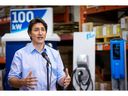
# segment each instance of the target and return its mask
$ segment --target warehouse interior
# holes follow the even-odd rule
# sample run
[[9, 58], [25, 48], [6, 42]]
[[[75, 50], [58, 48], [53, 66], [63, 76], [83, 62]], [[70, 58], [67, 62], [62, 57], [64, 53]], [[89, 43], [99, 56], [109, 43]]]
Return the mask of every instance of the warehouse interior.
[[[126, 64], [127, 66], [128, 59], [127, 57], [128, 53], [128, 42], [127, 44], [128, 38], [128, 6], [94, 6], [88, 5], [90, 6], [0, 6], [0, 40], [6, 33], [10, 33], [10, 20], [11, 22], [10, 11], [12, 9], [17, 9], [42, 8], [46, 8], [48, 7], [53, 8], [53, 33], [55, 33], [60, 37], [60, 41], [58, 42], [57, 43], [57, 48], [59, 51], [63, 62], [65, 67], [69, 69], [69, 73], [72, 79], [73, 77], [73, 36], [74, 32], [90, 32], [94, 31], [96, 35], [95, 40], [95, 89], [93, 90], [113, 90], [112, 87], [112, 81], [110, 53], [110, 41], [113, 39], [119, 39], [121, 38], [126, 41], [126, 47], [125, 51], [126, 55]], [[3, 84], [4, 86], [4, 78], [6, 67], [6, 59], [7, 61], [6, 54], [6, 43], [1, 40], [0, 43], [0, 90], [5, 90]], [[73, 86], [73, 82], [71, 79], [71, 82], [67, 89], [65, 90], [74, 90]], [[59, 86], [57, 86], [58, 90], [64, 90]], [[86, 44], [82, 46], [89, 47]], [[126, 65], [126, 70], [128, 69]], [[126, 90], [128, 89], [124, 89], [122, 90]], [[106, 33], [103, 32], [106, 31]]]

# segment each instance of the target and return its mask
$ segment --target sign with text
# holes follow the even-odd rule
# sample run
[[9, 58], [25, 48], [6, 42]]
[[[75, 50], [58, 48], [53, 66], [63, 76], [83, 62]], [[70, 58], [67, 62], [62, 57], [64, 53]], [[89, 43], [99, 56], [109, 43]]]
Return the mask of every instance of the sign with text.
[[11, 9], [10, 13], [11, 15], [11, 21], [10, 23], [11, 27], [10, 29], [11, 33], [20, 32], [27, 32], [28, 26], [30, 21], [34, 18], [42, 18], [48, 25], [48, 34], [51, 34], [53, 31], [53, 12], [52, 8], [35, 8], [33, 9]]

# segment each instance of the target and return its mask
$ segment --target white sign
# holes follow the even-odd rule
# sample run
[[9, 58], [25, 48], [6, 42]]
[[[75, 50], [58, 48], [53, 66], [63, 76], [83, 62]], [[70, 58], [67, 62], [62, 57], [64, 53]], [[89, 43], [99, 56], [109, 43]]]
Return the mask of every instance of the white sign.
[[27, 32], [28, 26], [30, 21], [34, 18], [41, 18], [46, 22], [48, 26], [48, 31], [47, 29], [48, 33], [46, 34], [51, 35], [53, 32], [53, 12], [52, 8], [35, 8], [33, 9], [11, 9], [10, 13], [11, 15], [11, 21], [10, 23], [11, 27], [10, 29], [11, 33], [20, 32]]

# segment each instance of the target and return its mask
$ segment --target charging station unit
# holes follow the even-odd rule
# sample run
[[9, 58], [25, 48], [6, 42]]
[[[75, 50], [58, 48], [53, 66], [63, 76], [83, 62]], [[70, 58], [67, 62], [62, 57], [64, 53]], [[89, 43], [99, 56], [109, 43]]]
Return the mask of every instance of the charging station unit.
[[95, 90], [95, 32], [74, 32], [73, 41], [73, 78], [72, 76], [73, 80], [73, 89], [76, 90]]
[[10, 32], [12, 33], [6, 33], [2, 38], [2, 42], [5, 42], [5, 47], [6, 59], [6, 63], [5, 68], [6, 68], [5, 72], [4, 81], [4, 90], [13, 90], [15, 89], [11, 87], [8, 82], [8, 74], [10, 70], [11, 63], [14, 55], [17, 50], [25, 46], [26, 44], [31, 42], [30, 38], [27, 32], [28, 26], [30, 20], [37, 17], [41, 18], [47, 23], [48, 27], [46, 39], [46, 42], [47, 44], [55, 49], [57, 49], [57, 42], [60, 41], [60, 37], [57, 34], [53, 33], [53, 9], [51, 8], [35, 8], [33, 9], [12, 9], [10, 13], [11, 13], [11, 22], [10, 24], [11, 28]]
[[127, 72], [126, 57], [126, 41], [122, 39], [112, 39], [110, 42], [110, 50], [111, 68], [112, 88], [114, 90], [127, 90]]

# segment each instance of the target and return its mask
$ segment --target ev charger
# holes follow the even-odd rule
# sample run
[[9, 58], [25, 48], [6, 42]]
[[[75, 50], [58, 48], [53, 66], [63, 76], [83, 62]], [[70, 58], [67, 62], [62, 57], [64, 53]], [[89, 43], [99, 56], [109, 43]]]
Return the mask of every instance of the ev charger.
[[124, 42], [125, 44], [124, 40], [113, 40], [110, 42], [111, 46], [111, 64], [112, 74], [112, 78], [119, 79], [120, 78], [124, 79], [125, 75], [125, 71], [124, 68], [125, 68], [124, 65], [125, 67], [124, 63], [125, 65], [124, 60]]
[[125, 48], [126, 44], [126, 41], [122, 39], [114, 39], [110, 41], [110, 50], [111, 48], [110, 53], [111, 59], [110, 57], [111, 61], [111, 69], [112, 79], [115, 80], [115, 83], [117, 79], [118, 81], [117, 80], [118, 83], [119, 85], [119, 80], [125, 80], [122, 82], [126, 82], [124, 84], [125, 86], [126, 84], [125, 89], [127, 89], [127, 78], [126, 67], [127, 69], [126, 64], [126, 46]]
[[73, 86], [74, 90], [95, 90], [95, 39], [96, 41], [95, 36], [95, 32], [74, 32], [73, 37], [73, 73], [72, 77], [73, 82]]
[[88, 58], [89, 57], [85, 54], [82, 54], [78, 56], [77, 61], [77, 68], [74, 70], [73, 75], [73, 82], [74, 82], [76, 83], [73, 83], [77, 85], [74, 85], [74, 89], [77, 90], [93, 90], [93, 84], [90, 71], [88, 67], [89, 64], [87, 63], [89, 63]]

